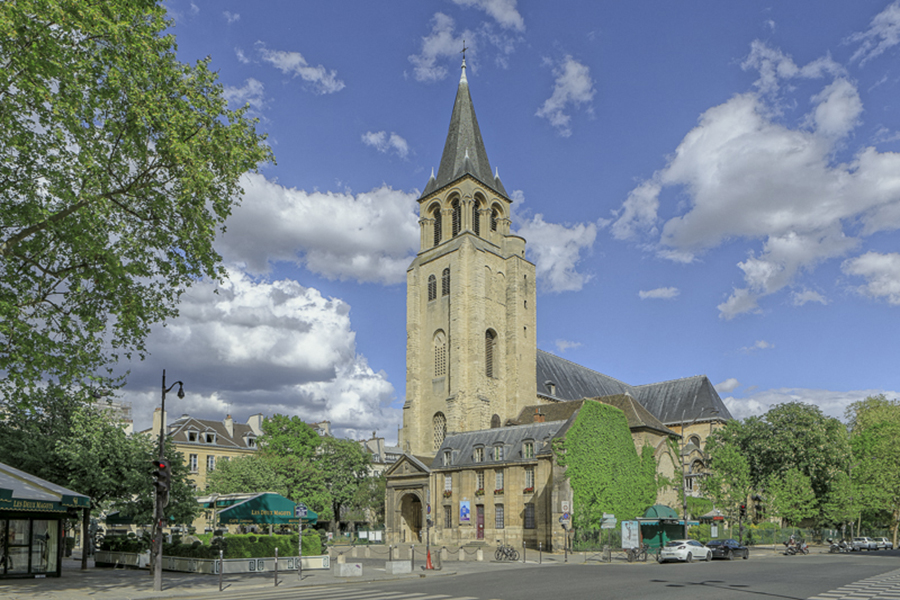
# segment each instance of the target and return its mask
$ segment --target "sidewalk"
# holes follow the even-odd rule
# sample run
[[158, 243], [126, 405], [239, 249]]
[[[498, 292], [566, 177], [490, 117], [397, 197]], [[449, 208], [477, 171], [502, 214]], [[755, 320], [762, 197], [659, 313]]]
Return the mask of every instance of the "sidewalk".
[[[148, 570], [93, 568], [93, 561], [89, 561], [89, 568], [83, 572], [80, 568], [80, 558], [64, 558], [62, 574], [59, 578], [0, 580], [0, 596], [6, 600], [147, 600], [155, 598], [173, 598], [208, 595], [213, 596], [219, 593], [219, 576], [163, 571], [163, 591], [154, 593], [151, 574]], [[312, 586], [330, 586], [378, 581], [426, 578], [485, 572], [503, 569], [532, 568], [539, 565], [530, 559], [527, 564], [466, 561], [444, 563], [442, 570], [423, 571], [421, 561], [416, 561], [416, 572], [404, 575], [388, 575], [385, 571], [383, 559], [350, 559], [346, 561], [363, 564], [363, 576], [345, 578], [334, 576], [334, 570], [305, 570], [301, 582], [296, 571], [278, 571], [279, 589]], [[274, 572], [256, 574], [224, 575], [223, 580], [223, 592], [230, 593], [253, 590], [258, 591], [274, 587]], [[563, 563], [563, 558], [545, 554], [543, 558], [543, 566]]]

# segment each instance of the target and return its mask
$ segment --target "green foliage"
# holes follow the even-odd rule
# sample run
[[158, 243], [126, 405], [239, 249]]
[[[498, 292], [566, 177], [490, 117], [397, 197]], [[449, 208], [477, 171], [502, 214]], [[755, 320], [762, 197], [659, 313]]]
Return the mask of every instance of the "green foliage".
[[107, 370], [119, 357], [142, 352], [151, 326], [175, 315], [179, 297], [192, 283], [203, 277], [219, 279], [225, 275], [212, 242], [241, 194], [239, 178], [273, 156], [243, 109], [231, 112], [208, 59], [190, 65], [179, 62], [163, 5], [156, 0], [18, 0], [0, 3], [0, 265], [0, 397], [8, 404], [30, 402], [49, 382], [72, 393], [99, 383], [110, 387], [118, 381]]
[[817, 514], [817, 500], [809, 477], [795, 467], [780, 475], [776, 475], [771, 478], [768, 485], [770, 513], [781, 517], [790, 524], [797, 525], [804, 519], [811, 518]]
[[[332, 438], [323, 438], [319, 451], [318, 464], [331, 500], [333, 515], [343, 515], [342, 507], [351, 508], [354, 499], [360, 486], [366, 481], [371, 458], [369, 454], [363, 450], [360, 444], [352, 440]], [[336, 530], [337, 519], [333, 519], [334, 530]]]
[[365, 477], [361, 481], [348, 505], [346, 512], [346, 518], [353, 521], [366, 522], [371, 527], [384, 524], [385, 510], [386, 478], [382, 475]]
[[688, 496], [687, 501], [688, 512], [695, 519], [709, 512], [715, 507], [711, 500], [704, 498]]
[[573, 523], [583, 529], [598, 528], [604, 512], [615, 514], [619, 521], [639, 517], [646, 508], [654, 503], [656, 496], [655, 463], [652, 472], [637, 454], [624, 413], [615, 407], [597, 402], [585, 401], [564, 440], [555, 445], [558, 463], [567, 468], [566, 473], [573, 489], [574, 507]]
[[[717, 507], [733, 519], [737, 518], [740, 505], [746, 502], [752, 488], [749, 462], [738, 445], [729, 441], [727, 437], [721, 437], [715, 434], [707, 440], [706, 450], [709, 456], [708, 467], [710, 474], [704, 481], [703, 486], [704, 493], [714, 502]], [[729, 421], [725, 428], [733, 427]]]
[[[214, 538], [210, 544], [164, 544], [163, 554], [167, 556], [174, 556], [190, 558], [218, 558], [220, 547], [223, 551], [223, 558], [263, 558], [274, 557], [276, 546], [280, 556], [297, 556], [297, 534], [285, 535], [227, 535], [222, 538]], [[303, 536], [303, 556], [313, 556], [322, 554], [322, 545], [319, 536], [312, 532], [305, 532]]]
[[273, 456], [292, 456], [306, 460], [313, 459], [322, 439], [312, 428], [296, 416], [289, 417], [285, 415], [276, 414], [262, 422], [263, 435], [259, 440], [259, 451], [263, 454]]
[[117, 552], [136, 553], [144, 552], [150, 548], [150, 540], [149, 536], [139, 537], [132, 533], [124, 536], [106, 536], [100, 546], [101, 550]]
[[277, 471], [271, 461], [265, 455], [254, 454], [254, 455], [237, 457], [227, 461], [219, 461], [215, 470], [207, 475], [207, 492], [220, 494], [243, 493], [274, 492], [289, 498], [288, 487], [284, 477]]

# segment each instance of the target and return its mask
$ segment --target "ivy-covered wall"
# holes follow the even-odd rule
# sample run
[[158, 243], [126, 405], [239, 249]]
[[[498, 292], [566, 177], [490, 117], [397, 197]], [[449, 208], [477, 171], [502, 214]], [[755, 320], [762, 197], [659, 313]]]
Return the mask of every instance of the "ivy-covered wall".
[[585, 401], [564, 439], [555, 444], [558, 465], [565, 467], [573, 491], [573, 526], [583, 528], [598, 528], [604, 513], [612, 513], [620, 521], [640, 517], [645, 509], [655, 503], [657, 490], [656, 467], [652, 449], [648, 447], [642, 450], [642, 456], [638, 456], [625, 415], [620, 409], [594, 401]]

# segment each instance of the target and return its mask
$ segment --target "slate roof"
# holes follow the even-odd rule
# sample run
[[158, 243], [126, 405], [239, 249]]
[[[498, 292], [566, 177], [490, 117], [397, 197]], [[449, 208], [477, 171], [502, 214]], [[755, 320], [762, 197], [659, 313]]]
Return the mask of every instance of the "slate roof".
[[[203, 447], [214, 447], [250, 450], [257, 450], [256, 445], [248, 446], [247, 441], [248, 437], [258, 437], [249, 424], [233, 423], [233, 435], [229, 435], [224, 423], [225, 422], [199, 419], [185, 415], [167, 426], [167, 433], [177, 444], [192, 445]], [[199, 440], [203, 440], [202, 435], [207, 432], [216, 434], [216, 442], [212, 444], [202, 441], [190, 442], [188, 436], [188, 431], [196, 431], [200, 433]]]
[[536, 381], [538, 394], [552, 400], [567, 401], [622, 395], [629, 395], [635, 399], [665, 426], [693, 421], [728, 420], [733, 418], [708, 378], [702, 375], [656, 383], [634, 386], [541, 350], [536, 351]]
[[504, 197], [509, 197], [499, 178], [493, 175], [484, 145], [474, 109], [466, 77], [465, 61], [463, 61], [462, 72], [452, 113], [448, 132], [437, 176], [432, 175], [422, 194], [423, 198], [465, 176], [470, 175]]
[[[515, 463], [530, 463], [535, 460], [522, 458], [522, 445], [524, 441], [534, 441], [535, 456], [550, 453], [550, 442], [564, 432], [569, 421], [556, 421], [498, 428], [454, 434], [447, 437], [431, 462], [431, 470], [445, 470], [472, 467], [489, 468], [496, 465]], [[498, 442], [504, 445], [504, 455], [502, 460], [494, 462], [491, 450]], [[484, 446], [484, 461], [475, 463], [474, 458], [474, 449], [478, 446]], [[443, 455], [446, 450], [452, 451], [452, 465], [443, 466]]]

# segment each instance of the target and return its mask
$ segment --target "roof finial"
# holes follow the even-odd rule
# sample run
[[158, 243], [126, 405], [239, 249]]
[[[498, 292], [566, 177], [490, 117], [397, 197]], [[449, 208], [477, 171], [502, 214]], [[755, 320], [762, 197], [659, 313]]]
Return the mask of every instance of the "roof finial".
[[463, 54], [462, 67], [461, 66], [462, 72], [460, 82], [463, 83], [463, 82], [467, 83], [466, 72], [465, 52], [468, 49], [465, 44], [465, 40], [463, 40], [463, 48], [461, 52]]

